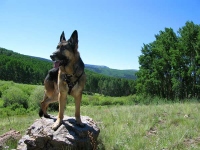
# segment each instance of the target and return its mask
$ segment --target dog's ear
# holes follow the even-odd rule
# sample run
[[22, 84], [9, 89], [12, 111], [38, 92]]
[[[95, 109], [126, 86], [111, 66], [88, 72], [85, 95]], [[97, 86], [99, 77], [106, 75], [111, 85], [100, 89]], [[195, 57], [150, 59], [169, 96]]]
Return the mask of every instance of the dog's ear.
[[65, 41], [66, 41], [64, 31], [63, 31], [60, 37], [60, 42], [64, 40]]
[[70, 42], [74, 45], [78, 44], [78, 33], [76, 29], [72, 34], [69, 40], [70, 40]]

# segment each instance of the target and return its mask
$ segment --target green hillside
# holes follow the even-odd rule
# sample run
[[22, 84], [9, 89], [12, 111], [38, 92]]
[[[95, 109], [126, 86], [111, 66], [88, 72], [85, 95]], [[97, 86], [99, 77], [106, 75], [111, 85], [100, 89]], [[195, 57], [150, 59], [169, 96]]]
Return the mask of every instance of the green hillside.
[[32, 57], [20, 54], [4, 48], [0, 48], [0, 79], [3, 80], [11, 80], [15, 82], [21, 83], [36, 84], [42, 84], [45, 77], [48, 71], [52, 66], [52, 65], [50, 62], [41, 60], [37, 58]]
[[[131, 69], [123, 70], [113, 69], [106, 66], [93, 65], [89, 64], [85, 64], [85, 68], [88, 70], [92, 71], [92, 72], [108, 76], [113, 77], [128, 79], [132, 79], [135, 80], [136, 78], [136, 77], [135, 73], [139, 71], [137, 70]], [[37, 58], [37, 59], [49, 62], [51, 62], [51, 60], [39, 57], [31, 56], [33, 58]]]
[[[42, 85], [45, 77], [50, 69], [52, 68], [52, 62], [47, 59], [36, 57], [24, 55], [8, 50], [4, 48], [0, 48], [0, 80], [13, 81], [18, 83], [33, 84], [37, 84]], [[135, 81], [133, 80], [121, 78], [112, 77], [100, 74], [93, 71], [87, 69], [87, 66], [85, 70], [87, 77], [87, 81], [85, 87], [85, 92], [94, 93], [98, 93], [109, 96], [125, 96], [130, 95], [135, 93]]]
[[113, 77], [122, 78], [129, 79], [133, 79], [135, 80], [136, 78], [135, 73], [138, 71], [136, 70], [131, 70], [133, 69], [128, 70], [124, 70], [112, 69], [108, 67], [104, 66], [90, 65], [86, 64], [86, 68], [97, 73]]

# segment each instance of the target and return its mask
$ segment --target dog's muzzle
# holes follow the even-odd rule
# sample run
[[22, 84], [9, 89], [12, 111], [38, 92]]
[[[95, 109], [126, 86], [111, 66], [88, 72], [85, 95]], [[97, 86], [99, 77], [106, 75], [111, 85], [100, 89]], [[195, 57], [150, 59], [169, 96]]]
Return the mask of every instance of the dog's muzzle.
[[50, 54], [50, 58], [53, 60], [51, 61], [59, 61], [67, 59], [64, 57], [66, 56], [63, 56], [61, 52], [58, 51], [54, 52], [51, 56]]
[[50, 55], [51, 60], [54, 61], [56, 60], [56, 56], [54, 55]]
[[68, 59], [64, 56], [57, 52], [54, 52], [51, 56], [50, 54], [50, 59], [51, 57], [52, 61], [54, 61], [54, 68], [57, 68], [62, 65], [65, 66], [67, 66], [69, 62], [69, 59]]
[[58, 68], [61, 64], [61, 60], [62, 61], [59, 57], [61, 57], [58, 52], [54, 52], [51, 56], [50, 54], [50, 57], [54, 63], [54, 68]]

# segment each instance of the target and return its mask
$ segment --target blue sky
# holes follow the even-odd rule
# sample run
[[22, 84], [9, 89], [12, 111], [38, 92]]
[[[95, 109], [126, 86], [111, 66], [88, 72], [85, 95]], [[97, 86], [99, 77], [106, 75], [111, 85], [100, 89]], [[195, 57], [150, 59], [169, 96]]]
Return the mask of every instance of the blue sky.
[[58, 0], [54, 1], [48, 0], [0, 0], [0, 47], [2, 47], [23, 54], [41, 57], [49, 59], [49, 55], [55, 50], [58, 43], [61, 32], [65, 31], [66, 38], [69, 38], [71, 34], [74, 30], [77, 30], [79, 35], [79, 51], [85, 64], [103, 65], [117, 69], [139, 69], [138, 57], [141, 55], [141, 50], [143, 43], [147, 44], [155, 40], [154, 35], [157, 34], [166, 27], [172, 27], [176, 33], [180, 27], [184, 26], [186, 21], [192, 21], [196, 24], [200, 24], [200, 0], [98, 0]]

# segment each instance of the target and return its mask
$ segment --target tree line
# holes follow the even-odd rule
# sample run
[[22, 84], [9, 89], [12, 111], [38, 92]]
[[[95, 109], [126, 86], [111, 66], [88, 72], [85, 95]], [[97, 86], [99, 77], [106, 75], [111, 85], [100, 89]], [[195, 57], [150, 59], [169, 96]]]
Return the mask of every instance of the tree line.
[[135, 80], [126, 79], [122, 78], [112, 77], [107, 76], [95, 73], [91, 72], [93, 71], [86, 70], [87, 79], [86, 83], [85, 90], [94, 93], [99, 93], [108, 96], [126, 96], [131, 95], [136, 93], [135, 84]]
[[0, 48], [0, 79], [2, 80], [11, 81], [11, 80], [18, 83], [33, 84], [42, 84], [47, 73], [50, 67], [51, 69], [52, 65], [50, 62], [40, 60], [36, 58], [24, 55], [19, 54], [9, 50], [3, 49], [5, 48]]
[[148, 44], [144, 44], [141, 51], [143, 53], [139, 57], [139, 62], [140, 66], [139, 70], [136, 74], [137, 76], [136, 87], [137, 93], [140, 93], [153, 96], [158, 96], [163, 98], [172, 99], [178, 98], [179, 99], [189, 98], [193, 97], [200, 98], [200, 26], [189, 21], [175, 33], [172, 28], [166, 28], [162, 31], [155, 35], [155, 41]]
[[[13, 81], [18, 83], [33, 84], [43, 84], [44, 79], [48, 72], [52, 67], [52, 63], [51, 61], [47, 61], [37, 58], [19, 54], [9, 50], [2, 48], [0, 48], [0, 80]], [[89, 93], [98, 93], [110, 96], [125, 96], [129, 95], [134, 94], [136, 90], [135, 89], [134, 87], [135, 81], [133, 80], [124, 79], [106, 76], [95, 73], [86, 69], [85, 69], [87, 77], [87, 81], [85, 87], [85, 91]]]

